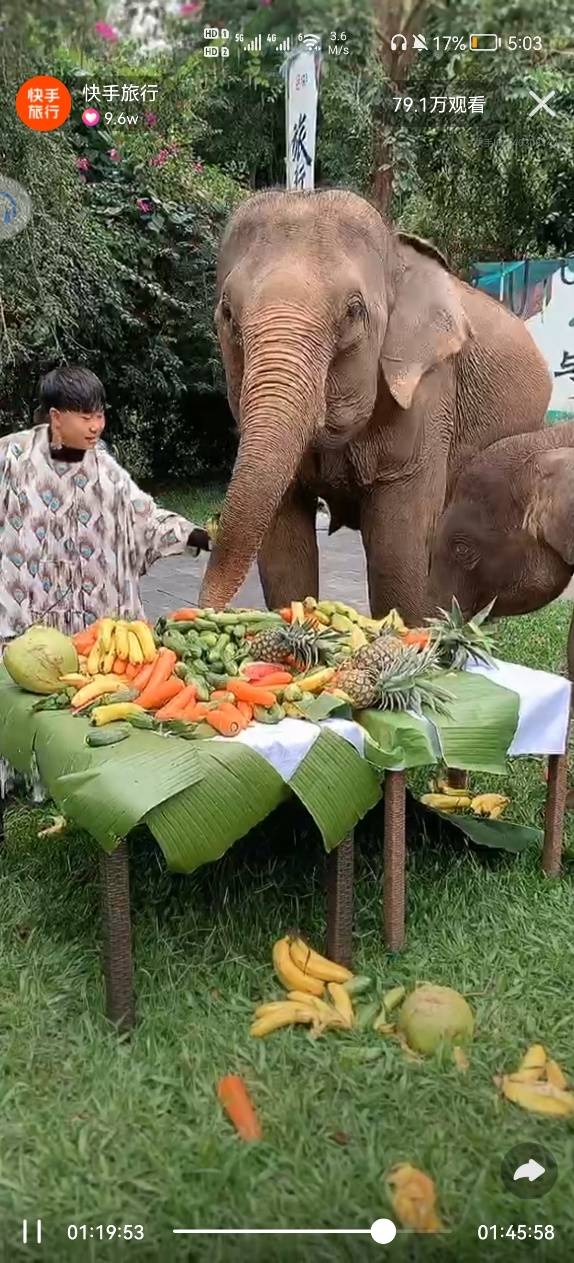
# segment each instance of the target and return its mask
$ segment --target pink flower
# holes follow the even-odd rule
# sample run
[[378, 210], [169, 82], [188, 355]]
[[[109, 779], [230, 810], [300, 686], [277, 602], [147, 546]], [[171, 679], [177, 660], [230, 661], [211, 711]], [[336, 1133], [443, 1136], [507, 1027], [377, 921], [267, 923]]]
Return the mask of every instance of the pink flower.
[[94, 24], [94, 31], [103, 39], [110, 42], [116, 42], [119, 37], [119, 32], [112, 26], [108, 23], [100, 20]]
[[260, 0], [260, 5], [263, 7], [268, 7], [272, 4], [272, 0]]
[[202, 8], [202, 3], [198, 0], [193, 0], [193, 2], [183, 3], [179, 5], [179, 15], [182, 17], [192, 17], [198, 14]]
[[145, 215], [153, 213], [153, 207], [152, 203], [149, 199], [145, 198], [140, 198], [136, 200], [136, 205], [140, 212]]
[[116, 162], [120, 160], [120, 152], [115, 148], [113, 148], [108, 151], [109, 158], [113, 161]]
[[169, 155], [165, 149], [162, 149], [155, 155], [151, 157], [150, 161], [150, 165], [158, 167], [164, 165], [168, 159]]
[[194, 163], [194, 170], [199, 173], [202, 173], [204, 169], [203, 163], [199, 161], [198, 161]]
[[83, 174], [87, 173], [90, 169], [91, 165], [89, 160], [84, 157], [80, 157], [76, 159], [75, 164], [76, 169]]
[[157, 115], [152, 112], [148, 112], [144, 114], [144, 122], [147, 127], [152, 128], [157, 124]]

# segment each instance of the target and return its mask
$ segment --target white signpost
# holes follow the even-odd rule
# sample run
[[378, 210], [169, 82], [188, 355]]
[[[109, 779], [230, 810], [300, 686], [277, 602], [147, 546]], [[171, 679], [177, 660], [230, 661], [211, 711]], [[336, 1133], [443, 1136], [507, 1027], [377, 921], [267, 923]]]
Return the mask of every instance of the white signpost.
[[287, 57], [282, 68], [285, 78], [286, 120], [286, 184], [288, 190], [312, 190], [314, 186], [314, 172], [318, 91], [321, 55], [319, 37], [310, 35]]

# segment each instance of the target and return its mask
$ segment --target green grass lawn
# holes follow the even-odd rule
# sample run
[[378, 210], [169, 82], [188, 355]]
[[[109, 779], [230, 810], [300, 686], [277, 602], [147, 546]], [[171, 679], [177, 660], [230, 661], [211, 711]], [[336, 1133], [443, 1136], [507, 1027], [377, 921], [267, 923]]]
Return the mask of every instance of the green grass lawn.
[[[145, 830], [135, 839], [132, 878], [138, 1025], [130, 1042], [120, 1042], [105, 1022], [100, 970], [97, 859], [93, 843], [82, 834], [51, 842], [35, 837], [46, 811], [16, 806], [10, 814], [0, 877], [0, 1259], [64, 1260], [112, 1258], [271, 1263], [367, 1259], [382, 1251], [366, 1236], [298, 1238], [173, 1238], [172, 1227], [284, 1227], [367, 1228], [376, 1217], [393, 1215], [383, 1176], [394, 1163], [409, 1160], [434, 1176], [449, 1234], [436, 1239], [403, 1235], [389, 1248], [394, 1258], [420, 1260], [570, 1258], [574, 1241], [574, 1208], [571, 1195], [574, 1143], [573, 1123], [532, 1116], [499, 1099], [491, 1077], [514, 1066], [530, 1041], [541, 1040], [574, 1078], [571, 989], [574, 906], [569, 855], [561, 881], [543, 878], [536, 850], [519, 856], [473, 850], [448, 835], [428, 837], [413, 814], [409, 828], [408, 931], [405, 952], [390, 957], [381, 940], [381, 810], [360, 829], [356, 898], [356, 967], [389, 986], [428, 979], [466, 992], [478, 1018], [470, 1069], [463, 1075], [445, 1058], [414, 1065], [392, 1042], [381, 1041], [381, 1059], [367, 1066], [353, 1062], [353, 1049], [377, 1045], [374, 1034], [327, 1035], [313, 1043], [302, 1029], [281, 1030], [262, 1042], [250, 1040], [247, 1030], [255, 1003], [278, 994], [270, 963], [271, 943], [295, 924], [320, 948], [325, 928], [324, 859], [317, 837], [295, 808], [286, 808], [216, 865], [187, 878], [168, 875]], [[531, 665], [561, 669], [571, 608], [566, 602], [500, 627], [501, 655]], [[556, 1187], [540, 1201], [520, 1201], [500, 1186], [499, 1163], [511, 1145], [536, 1140], [552, 1152], [560, 1168]], [[226, 1071], [244, 1074], [258, 1107], [266, 1137], [261, 1145], [243, 1146], [220, 1113], [213, 1086]], [[544, 790], [541, 760], [521, 760], [504, 779], [473, 777], [473, 786], [507, 788], [512, 797], [512, 819], [541, 824]], [[479, 1244], [478, 1224], [554, 1223], [554, 1242]], [[143, 1224], [143, 1243], [72, 1242], [66, 1238], [68, 1224]], [[22, 1218], [44, 1221], [43, 1247], [19, 1245]], [[573, 844], [573, 815], [568, 822], [568, 846]]]

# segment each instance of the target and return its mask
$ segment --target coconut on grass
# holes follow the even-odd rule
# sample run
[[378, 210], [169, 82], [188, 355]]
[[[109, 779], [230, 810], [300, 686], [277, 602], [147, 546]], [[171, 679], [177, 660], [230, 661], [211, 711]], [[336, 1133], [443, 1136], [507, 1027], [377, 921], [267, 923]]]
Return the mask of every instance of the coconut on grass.
[[474, 1017], [468, 1004], [462, 995], [452, 988], [424, 983], [409, 994], [401, 1008], [398, 1021], [398, 1029], [404, 1036], [411, 1049], [422, 1054], [432, 1054], [442, 1042], [459, 1045], [471, 1040], [474, 1028]]
[[3, 660], [6, 669], [14, 682], [25, 691], [38, 694], [50, 694], [62, 688], [60, 677], [66, 673], [78, 671], [78, 656], [72, 640], [56, 629], [35, 624], [23, 634], [9, 642], [4, 649]]

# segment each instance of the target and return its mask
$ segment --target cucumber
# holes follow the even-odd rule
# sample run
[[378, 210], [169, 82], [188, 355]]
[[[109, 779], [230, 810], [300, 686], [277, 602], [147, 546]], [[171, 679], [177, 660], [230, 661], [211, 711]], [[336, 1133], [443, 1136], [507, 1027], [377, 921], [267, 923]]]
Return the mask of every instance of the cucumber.
[[232, 646], [228, 646], [227, 650], [224, 650], [223, 657], [223, 666], [229, 675], [236, 676], [239, 671], [238, 665], [235, 659], [235, 653], [229, 653], [228, 650], [232, 650]]
[[195, 687], [198, 701], [209, 701], [210, 693], [210, 687], [204, 678], [196, 676], [191, 672], [188, 672], [186, 679], [186, 684], [193, 684]]
[[206, 631], [201, 633], [199, 638], [201, 645], [211, 650], [217, 645], [219, 638], [215, 631]]
[[214, 620], [199, 616], [194, 622], [192, 627], [200, 633], [208, 632], [214, 634], [218, 634], [218, 627]]
[[187, 641], [181, 632], [174, 630], [167, 630], [162, 637], [164, 647], [169, 649], [181, 656], [187, 652], [188, 646]]
[[172, 621], [168, 620], [166, 626], [166, 630], [176, 630], [183, 634], [188, 633], [195, 630], [196, 624], [196, 620], [180, 620]]
[[196, 658], [188, 662], [188, 668], [194, 675], [198, 675], [206, 678], [208, 674], [208, 665], [201, 659]]
[[126, 687], [125, 689], [119, 690], [114, 693], [104, 694], [97, 700], [97, 704], [101, 706], [106, 706], [117, 703], [124, 702], [135, 701], [139, 694], [139, 689]]
[[254, 719], [258, 722], [269, 724], [275, 724], [285, 717], [285, 713], [282, 707], [277, 704], [270, 708], [266, 708], [256, 705], [254, 706], [253, 711]]
[[192, 729], [191, 724], [189, 733], [185, 734], [185, 739], [192, 740], [210, 739], [215, 737], [217, 735], [214, 729], [206, 722], [200, 722]]
[[206, 676], [208, 682], [214, 689], [225, 689], [227, 685], [228, 674], [218, 673], [208, 670]]
[[92, 747], [96, 747], [107, 746], [119, 743], [127, 738], [131, 735], [129, 726], [111, 726], [100, 729], [96, 728], [89, 731], [86, 737], [86, 744]]
[[204, 647], [199, 641], [190, 643], [188, 639], [185, 656], [187, 658], [198, 659], [202, 657]]
[[219, 675], [225, 674], [225, 670], [223, 662], [220, 658], [213, 658], [212, 660], [210, 655], [208, 655], [207, 663], [208, 673]]
[[188, 671], [189, 669], [185, 661], [177, 663], [174, 670], [174, 674], [185, 681], [187, 678]]
[[151, 714], [143, 713], [140, 715], [136, 714], [126, 717], [126, 722], [130, 724], [133, 727], [144, 730], [152, 730], [157, 729], [158, 725], [155, 719]]
[[231, 637], [238, 642], [244, 641], [246, 632], [244, 625], [240, 623], [236, 623], [235, 625], [231, 627]]

